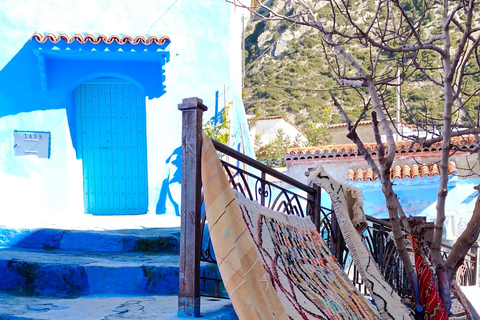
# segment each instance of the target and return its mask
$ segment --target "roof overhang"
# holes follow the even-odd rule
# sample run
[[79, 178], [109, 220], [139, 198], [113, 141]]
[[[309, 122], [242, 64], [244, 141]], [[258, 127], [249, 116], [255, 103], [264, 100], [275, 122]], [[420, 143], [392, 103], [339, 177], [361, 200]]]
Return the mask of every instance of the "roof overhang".
[[149, 98], [160, 97], [165, 91], [163, 66], [169, 61], [170, 55], [168, 48], [171, 40], [167, 37], [147, 36], [111, 35], [84, 33], [67, 34], [41, 33], [36, 32], [32, 37], [29, 43], [38, 59], [42, 85], [42, 89], [46, 91], [55, 86], [57, 81], [63, 81], [67, 69], [74, 87], [81, 83], [74, 83], [87, 80], [90, 74], [111, 76], [117, 73], [121, 73], [141, 84]]

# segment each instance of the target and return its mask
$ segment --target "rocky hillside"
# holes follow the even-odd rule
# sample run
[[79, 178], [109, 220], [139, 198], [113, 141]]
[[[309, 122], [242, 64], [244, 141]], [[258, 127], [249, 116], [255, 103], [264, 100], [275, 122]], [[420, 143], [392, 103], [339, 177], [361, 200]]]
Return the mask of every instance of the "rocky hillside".
[[[314, 29], [289, 23], [285, 21], [264, 21], [256, 20], [249, 23], [246, 30], [245, 49], [246, 73], [244, 93], [244, 100], [247, 113], [259, 116], [269, 116], [282, 115], [305, 130], [312, 123], [332, 124], [344, 121], [333, 106], [330, 92], [335, 95], [352, 119], [359, 115], [363, 104], [362, 99], [355, 90], [349, 88], [341, 87], [335, 80], [334, 76], [325, 61], [319, 33]], [[408, 106], [418, 114], [422, 114], [426, 112], [428, 116], [439, 117], [442, 108], [441, 95], [440, 89], [425, 81], [419, 77], [418, 81], [402, 86], [402, 98]], [[394, 89], [384, 93], [391, 116], [395, 117], [396, 95]], [[353, 47], [349, 49], [359, 61], [366, 60], [368, 53], [362, 47]], [[274, 0], [270, 3], [282, 13], [289, 13], [284, 0]], [[371, 1], [366, 1], [364, 5], [364, 10], [368, 9]], [[408, 122], [412, 122], [407, 115], [403, 113], [402, 117]]]

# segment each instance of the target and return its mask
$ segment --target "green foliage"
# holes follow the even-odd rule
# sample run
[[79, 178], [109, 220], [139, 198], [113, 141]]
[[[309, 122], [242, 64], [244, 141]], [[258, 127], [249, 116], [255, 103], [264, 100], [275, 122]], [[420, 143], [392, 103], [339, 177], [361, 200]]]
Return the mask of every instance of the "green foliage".
[[[287, 148], [293, 146], [289, 138], [282, 129], [279, 129], [276, 136], [276, 139], [265, 145], [257, 148], [256, 154], [257, 160], [271, 167], [281, 167], [286, 165], [283, 156]], [[256, 135], [256, 144], [258, 147], [260, 139]]]
[[403, 0], [400, 4], [403, 10], [407, 11], [411, 11], [415, 8], [413, 0]]
[[[251, 114], [256, 112], [263, 116], [286, 115], [306, 132], [310, 123], [327, 124], [341, 123], [344, 121], [333, 106], [328, 90], [333, 89], [338, 101], [352, 120], [360, 116], [369, 94], [361, 89], [360, 94], [350, 89], [341, 90], [335, 74], [344, 72], [342, 63], [336, 65], [333, 55], [324, 55], [321, 34], [313, 29], [302, 28], [302, 33], [288, 39], [288, 49], [280, 53], [274, 50], [275, 56], [264, 54], [247, 73], [245, 78], [244, 101], [247, 113]], [[441, 87], [429, 85], [428, 77], [432, 77], [442, 83], [442, 72], [437, 54], [427, 50], [420, 50], [417, 57], [420, 67], [425, 68], [428, 76], [403, 64], [404, 70], [409, 77], [402, 85], [402, 98], [412, 113], [402, 113], [405, 120], [415, 119], [406, 117], [413, 115], [425, 121], [424, 111], [428, 116], [436, 117], [441, 115], [443, 108]], [[277, 40], [285, 32], [290, 32], [290, 23], [283, 21], [272, 21], [268, 22], [254, 21], [247, 37], [246, 49], [248, 53], [246, 60], [247, 64], [255, 60], [271, 41]], [[439, 18], [437, 13], [426, 8], [427, 3], [422, 0], [400, 0], [399, 5], [408, 11], [407, 15], [409, 20], [416, 20], [425, 11], [425, 17], [422, 25], [428, 24], [428, 32], [420, 35], [429, 37], [433, 34], [441, 34], [441, 24], [436, 27]], [[391, 81], [395, 79], [397, 66], [409, 57], [394, 53], [381, 53], [377, 62], [377, 73], [373, 75], [380, 81]], [[357, 40], [350, 40], [344, 47], [367, 71], [371, 70], [377, 54], [371, 51], [369, 47]], [[395, 115], [396, 99], [396, 89], [390, 85], [382, 88], [382, 103], [391, 115]], [[466, 69], [473, 74], [464, 78], [464, 91], [472, 93], [477, 88], [480, 81], [480, 74], [476, 74], [473, 66], [466, 65]], [[368, 0], [351, 11], [361, 24], [361, 16], [370, 14], [377, 9], [377, 1]], [[328, 27], [333, 19], [330, 5], [315, 8], [318, 19]], [[335, 18], [338, 30], [346, 33], [353, 32], [347, 21], [343, 21], [337, 11]], [[289, 15], [297, 14], [290, 8], [279, 8], [281, 14]], [[347, 76], [359, 76], [347, 66], [345, 71]], [[258, 40], [261, 35], [263, 39], [272, 39], [262, 43], [259, 49]], [[383, 8], [379, 13], [386, 18], [387, 10]], [[468, 108], [472, 108], [475, 103], [468, 101]], [[361, 2], [346, 2], [352, 6]], [[458, 37], [452, 37], [452, 42], [458, 41]], [[456, 18], [461, 20], [463, 15], [459, 14]]]
[[302, 42], [304, 46], [308, 48], [312, 48], [318, 44], [318, 40], [312, 37], [308, 37], [308, 35]]
[[329, 133], [327, 127], [328, 126], [323, 125], [317, 126], [315, 123], [311, 122], [308, 125], [307, 129], [304, 130], [306, 137], [307, 135], [308, 142], [308, 146], [328, 145], [332, 143], [332, 137]]
[[235, 101], [230, 101], [227, 105], [221, 114], [221, 121], [216, 124], [210, 120], [205, 121], [202, 127], [205, 134], [211, 138], [223, 144], [228, 145], [229, 137], [230, 122], [228, 120], [228, 113]]
[[268, 30], [273, 30], [273, 25], [271, 21], [266, 21], [265, 29], [266, 28]]

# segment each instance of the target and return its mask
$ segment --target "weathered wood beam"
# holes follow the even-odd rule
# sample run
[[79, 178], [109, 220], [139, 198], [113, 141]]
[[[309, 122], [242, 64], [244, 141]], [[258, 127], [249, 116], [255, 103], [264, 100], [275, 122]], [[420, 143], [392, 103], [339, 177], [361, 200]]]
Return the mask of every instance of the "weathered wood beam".
[[200, 291], [199, 286], [200, 270], [201, 236], [200, 222], [201, 218], [201, 180], [200, 176], [201, 154], [202, 130], [202, 113], [208, 109], [199, 98], [194, 97], [183, 99], [182, 103], [178, 105], [178, 109], [182, 111], [182, 172], [181, 195], [181, 219], [180, 252], [179, 287], [178, 306], [178, 316], [200, 317]]

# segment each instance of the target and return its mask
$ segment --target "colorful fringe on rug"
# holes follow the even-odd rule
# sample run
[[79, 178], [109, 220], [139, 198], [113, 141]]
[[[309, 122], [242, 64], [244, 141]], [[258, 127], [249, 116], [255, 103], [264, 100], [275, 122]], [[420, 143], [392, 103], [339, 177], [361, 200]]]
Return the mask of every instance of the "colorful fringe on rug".
[[240, 196], [236, 197], [230, 187], [215, 150], [209, 138], [204, 135], [202, 154], [202, 176], [206, 213], [212, 242], [221, 275], [235, 311], [240, 320], [271, 319], [290, 319], [294, 320], [321, 319], [381, 319], [376, 309], [353, 285], [332, 256], [310, 220], [286, 215], [266, 209]]
[[[326, 173], [323, 167], [319, 165], [316, 170], [310, 173], [309, 179], [309, 183], [318, 185], [330, 195], [332, 202], [332, 207], [334, 210], [342, 233], [353, 260], [367, 288], [376, 304], [382, 319], [390, 319], [394, 320], [407, 319], [411, 319], [411, 314], [407, 308], [402, 304], [401, 299], [385, 280], [376, 266], [375, 261], [363, 242], [361, 236], [357, 230], [358, 226], [364, 219], [360, 218], [363, 214], [361, 191], [349, 185], [341, 184]], [[356, 225], [351, 221], [356, 221]]]

